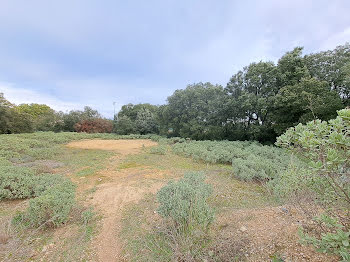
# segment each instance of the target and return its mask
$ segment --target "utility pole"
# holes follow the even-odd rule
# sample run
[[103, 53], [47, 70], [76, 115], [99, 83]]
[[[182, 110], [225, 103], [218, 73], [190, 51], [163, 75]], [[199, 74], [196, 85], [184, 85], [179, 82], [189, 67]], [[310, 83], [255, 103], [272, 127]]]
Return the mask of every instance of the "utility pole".
[[116, 121], [117, 120], [116, 116], [115, 109], [116, 102], [113, 102], [114, 110], [113, 120]]

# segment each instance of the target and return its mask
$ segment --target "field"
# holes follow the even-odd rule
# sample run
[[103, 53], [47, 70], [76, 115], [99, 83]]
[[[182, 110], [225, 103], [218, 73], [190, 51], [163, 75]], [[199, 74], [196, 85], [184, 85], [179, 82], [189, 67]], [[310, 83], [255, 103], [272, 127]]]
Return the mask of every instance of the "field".
[[[273, 178], [277, 171], [287, 169], [291, 157], [281, 149], [248, 142], [201, 142], [162, 138], [155, 136], [120, 136], [116, 135], [38, 132], [32, 134], [0, 135], [0, 174], [5, 178], [12, 174], [18, 178], [7, 185], [2, 181], [0, 209], [0, 261], [232, 261], [337, 261], [334, 257], [318, 253], [311, 247], [300, 245], [297, 233], [299, 226], [305, 217], [298, 209], [275, 198], [267, 181]], [[188, 172], [204, 173], [205, 181], [214, 189], [207, 203], [216, 211], [213, 223], [205, 236], [195, 233], [189, 237], [180, 238], [169, 233], [167, 225], [158, 213], [157, 192], [172, 179], [179, 180]], [[22, 181], [28, 181], [34, 185], [24, 191]], [[57, 204], [59, 208], [55, 210], [50, 209], [49, 203]], [[253, 168], [249, 165], [252, 161], [259, 164]], [[65, 217], [59, 212], [67, 209]], [[67, 202], [61, 203], [67, 197]]]

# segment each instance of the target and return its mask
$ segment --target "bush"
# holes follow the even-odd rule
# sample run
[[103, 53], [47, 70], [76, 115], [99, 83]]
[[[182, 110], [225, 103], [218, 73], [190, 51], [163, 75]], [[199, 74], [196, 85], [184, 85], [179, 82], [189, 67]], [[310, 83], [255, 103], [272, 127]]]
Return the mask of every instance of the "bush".
[[186, 232], [196, 228], [207, 229], [214, 219], [214, 210], [208, 205], [207, 200], [212, 191], [212, 187], [204, 182], [205, 176], [201, 173], [194, 172], [185, 174], [183, 179], [181, 179], [177, 182], [172, 181], [158, 191], [157, 198], [160, 205], [157, 211], [164, 218], [169, 219], [178, 227]]
[[8, 166], [2, 166], [0, 169], [0, 199], [21, 199], [35, 197], [39, 196], [42, 193], [48, 188], [52, 186], [63, 182], [64, 178], [58, 175], [50, 174], [35, 175], [35, 173], [32, 169], [20, 167]]
[[28, 209], [24, 212], [22, 216], [24, 224], [33, 227], [48, 226], [52, 226], [56, 227], [64, 223], [68, 220], [70, 211], [75, 203], [75, 185], [71, 181], [67, 180], [62, 183], [56, 185], [49, 188], [45, 191], [39, 196], [29, 201], [29, 205]]
[[[345, 109], [338, 112], [338, 117], [328, 122], [318, 120], [312, 121], [304, 125], [300, 124], [295, 127], [290, 129], [283, 135], [277, 139], [277, 145], [287, 148], [305, 160], [308, 166], [308, 172], [312, 173], [314, 177], [313, 184], [310, 188], [318, 195], [319, 204], [325, 205], [330, 209], [339, 208], [345, 211], [350, 208], [350, 182], [349, 178], [350, 166], [350, 141], [349, 137], [350, 123], [350, 109]], [[326, 191], [327, 193], [327, 198], [323, 198]]]
[[10, 166], [0, 166], [0, 199], [16, 199], [32, 197], [34, 194], [34, 188], [35, 184], [34, 173], [33, 171], [27, 168], [18, 168]]
[[315, 247], [317, 251], [324, 253], [335, 254], [342, 258], [343, 262], [350, 261], [350, 230], [345, 230], [343, 225], [342, 225], [336, 220], [330, 217], [323, 215], [324, 216], [316, 217], [315, 219], [317, 223], [321, 223], [324, 227], [328, 229], [329, 232], [323, 233], [319, 237], [311, 236], [307, 234], [306, 235], [302, 229], [299, 233], [303, 243], [306, 244], [311, 244]]
[[[321, 206], [326, 213], [321, 218], [317, 218], [318, 229], [301, 234], [305, 242], [314, 245], [318, 251], [331, 253], [341, 256], [344, 261], [349, 261], [350, 256], [349, 249], [349, 235], [350, 219], [349, 215], [350, 203], [350, 182], [349, 178], [350, 170], [350, 109], [338, 110], [338, 117], [328, 122], [324, 121], [316, 120], [309, 122], [305, 125], [300, 124], [293, 128], [288, 129], [285, 133], [277, 139], [277, 145], [287, 148], [305, 160], [306, 166], [302, 172], [291, 172], [277, 180], [274, 186], [278, 192], [298, 194], [299, 188], [303, 188], [304, 192], [313, 197], [312, 201]], [[333, 221], [340, 221], [336, 223]]]
[[283, 171], [287, 170], [290, 160], [290, 155], [285, 150], [271, 146], [264, 146], [256, 142], [226, 141], [187, 141], [189, 142], [176, 143], [172, 148], [174, 153], [211, 163], [217, 163], [232, 164], [234, 175], [245, 180], [252, 180], [254, 179], [264, 181], [272, 179], [276, 177]]
[[166, 145], [159, 145], [157, 146], [151, 147], [150, 149], [150, 153], [152, 154], [165, 155], [167, 150], [167, 149]]
[[95, 118], [97, 119], [92, 119], [84, 120], [75, 124], [74, 127], [75, 131], [77, 132], [96, 133], [111, 133], [113, 129], [113, 121], [105, 119]]

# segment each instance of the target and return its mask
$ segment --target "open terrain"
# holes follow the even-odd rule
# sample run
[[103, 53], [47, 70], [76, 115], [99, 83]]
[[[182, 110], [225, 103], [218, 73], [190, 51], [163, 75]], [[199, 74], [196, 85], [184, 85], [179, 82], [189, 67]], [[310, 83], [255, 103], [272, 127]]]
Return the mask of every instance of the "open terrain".
[[[274, 201], [265, 187], [255, 182], [243, 182], [233, 177], [231, 167], [225, 164], [211, 164], [174, 154], [171, 150], [171, 145], [165, 145], [165, 152], [159, 153], [151, 149], [157, 147], [157, 143], [150, 140], [141, 139], [125, 140], [113, 140], [103, 137], [103, 139], [88, 139], [69, 142], [58, 146], [59, 152], [53, 159], [41, 160], [28, 159], [19, 163], [41, 171], [63, 174], [77, 184], [77, 198], [79, 205], [73, 213], [71, 221], [57, 228], [27, 230], [17, 229], [11, 226], [11, 219], [17, 210], [24, 210], [28, 204], [28, 200], [8, 200], [0, 202], [0, 260], [5, 261], [154, 261], [154, 250], [148, 241], [162, 224], [161, 219], [156, 212], [157, 204], [155, 193], [171, 179], [181, 178], [186, 171], [203, 171], [207, 177], [206, 181], [213, 186], [214, 191], [208, 203], [216, 209], [216, 218], [210, 232], [211, 240], [204, 252], [206, 261], [269, 261], [337, 261], [329, 257], [315, 252], [312, 248], [299, 245], [297, 230], [303, 218], [299, 211], [291, 206], [280, 206]], [[92, 218], [86, 223], [74, 218], [74, 212], [79, 213], [78, 209], [91, 210]], [[158, 256], [159, 261], [167, 261], [166, 257]]]

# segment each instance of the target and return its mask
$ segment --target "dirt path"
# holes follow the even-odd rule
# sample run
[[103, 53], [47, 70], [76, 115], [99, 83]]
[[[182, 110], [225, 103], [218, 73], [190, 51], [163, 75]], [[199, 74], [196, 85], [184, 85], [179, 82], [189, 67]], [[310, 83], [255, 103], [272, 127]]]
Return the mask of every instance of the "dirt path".
[[[92, 245], [96, 250], [96, 254], [98, 261], [109, 262], [122, 260], [121, 253], [121, 243], [118, 237], [120, 230], [121, 210], [127, 204], [142, 199], [145, 194], [149, 192], [156, 192], [163, 184], [162, 179], [163, 173], [143, 167], [123, 169], [118, 169], [118, 167], [129, 154], [136, 154], [140, 152], [142, 148], [156, 145], [157, 143], [147, 140], [86, 140], [73, 142], [66, 146], [76, 148], [110, 150], [115, 151], [116, 155], [111, 158], [107, 166], [94, 177], [101, 182], [97, 187], [92, 199], [88, 200], [91, 205], [103, 215], [102, 221], [102, 227], [98, 235], [93, 241]], [[146, 179], [152, 173], [152, 180]]]

